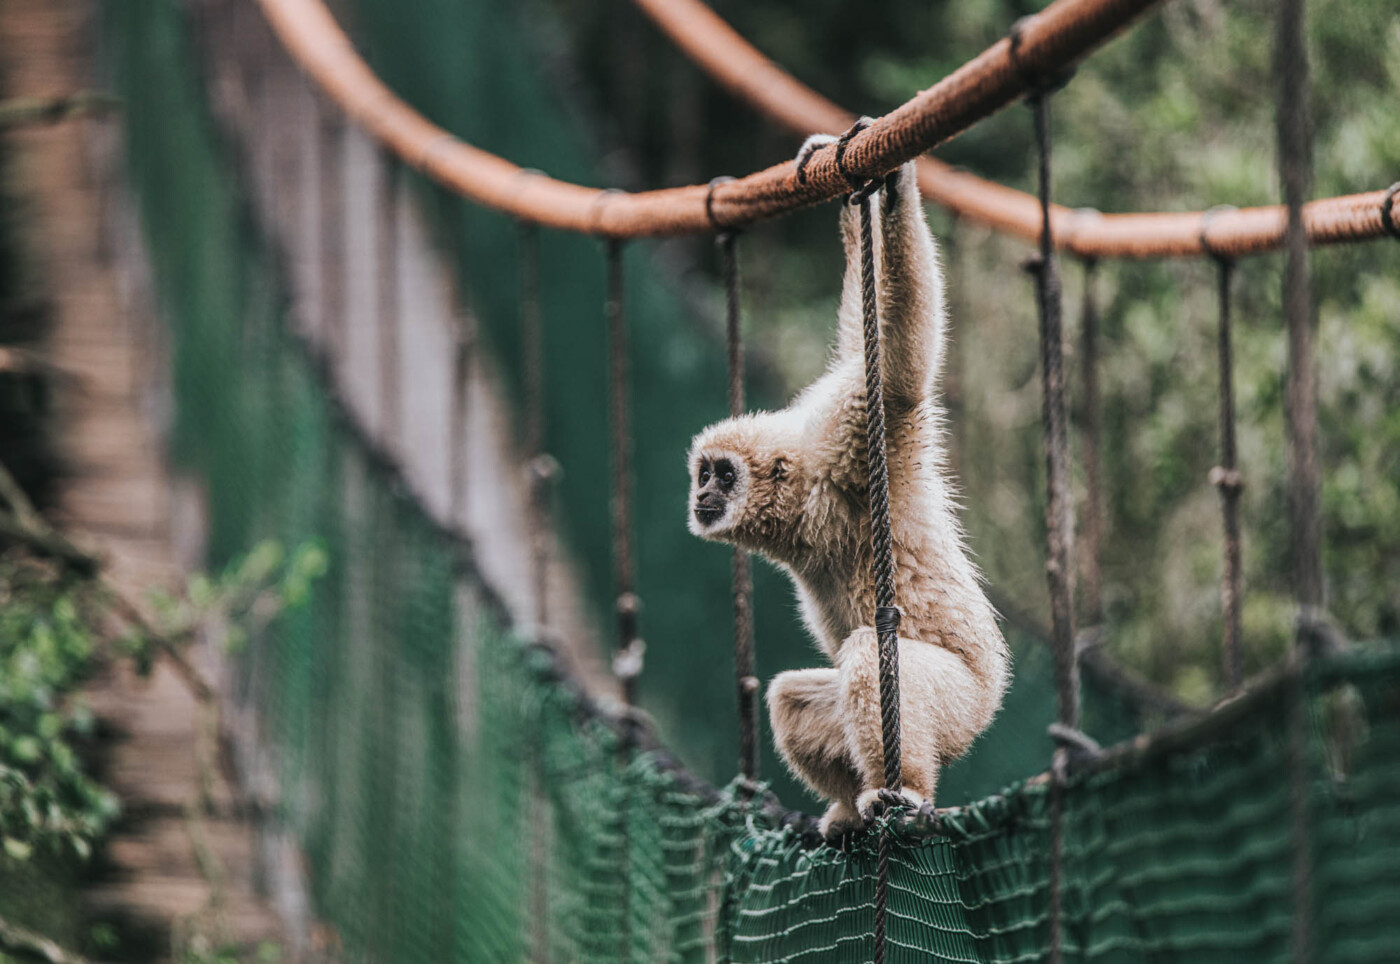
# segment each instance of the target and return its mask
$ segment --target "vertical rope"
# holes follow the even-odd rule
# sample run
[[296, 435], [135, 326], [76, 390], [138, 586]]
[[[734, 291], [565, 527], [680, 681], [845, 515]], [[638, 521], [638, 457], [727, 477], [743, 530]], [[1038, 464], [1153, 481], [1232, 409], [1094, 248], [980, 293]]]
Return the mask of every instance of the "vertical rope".
[[1218, 339], [1220, 465], [1211, 471], [1211, 481], [1219, 491], [1222, 507], [1224, 538], [1221, 589], [1223, 623], [1222, 656], [1226, 678], [1231, 691], [1238, 690], [1243, 680], [1242, 631], [1242, 547], [1239, 503], [1244, 485], [1237, 464], [1235, 404], [1233, 386], [1231, 291], [1234, 263], [1231, 259], [1215, 255], [1218, 280]]
[[320, 232], [320, 273], [321, 288], [319, 330], [322, 350], [332, 376], [338, 374], [338, 365], [343, 358], [345, 343], [344, 320], [344, 274], [342, 261], [345, 253], [343, 244], [344, 204], [343, 121], [334, 106], [321, 101], [317, 130]]
[[[732, 588], [733, 592], [735, 669], [739, 724], [739, 771], [748, 782], [756, 781], [759, 771], [758, 718], [757, 696], [759, 684], [755, 672], [752, 613], [752, 585], [749, 552], [737, 546], [733, 551]], [[723, 231], [716, 239], [721, 258], [721, 267], [726, 293], [726, 339], [728, 370], [728, 400], [731, 417], [741, 415], [745, 408], [740, 297], [736, 236], [735, 232]]]
[[637, 632], [640, 601], [635, 592], [630, 417], [628, 398], [629, 373], [623, 290], [622, 241], [611, 238], [606, 245], [608, 270], [606, 310], [609, 348], [608, 368], [611, 447], [613, 457], [612, 516], [617, 627], [618, 635], [614, 671], [621, 684], [623, 700], [629, 707], [635, 703], [635, 686], [642, 664], [642, 644]]
[[1316, 453], [1317, 390], [1313, 354], [1314, 331], [1306, 236], [1301, 213], [1312, 182], [1312, 126], [1308, 110], [1309, 68], [1306, 48], [1304, 0], [1279, 0], [1274, 53], [1279, 171], [1288, 218], [1285, 233], [1286, 260], [1283, 298], [1288, 334], [1288, 366], [1286, 395], [1291, 524], [1293, 533], [1295, 593], [1299, 608], [1298, 661], [1301, 670], [1292, 710], [1292, 825], [1294, 853], [1292, 958], [1298, 964], [1312, 960], [1311, 862], [1306, 793], [1305, 726], [1301, 671], [1321, 619], [1324, 595], [1321, 555], [1320, 476]]
[[[631, 445], [628, 394], [628, 363], [624, 308], [624, 282], [621, 240], [607, 240], [607, 285], [606, 308], [609, 352], [608, 365], [610, 429], [613, 470], [612, 512], [618, 642], [613, 661], [614, 674], [620, 682], [622, 697], [629, 709], [634, 704], [636, 680], [641, 670], [643, 645], [637, 634], [638, 598], [634, 590], [634, 563], [632, 538]], [[630, 797], [627, 774], [632, 754], [632, 742], [625, 738], [618, 754], [621, 771], [619, 813], [619, 876], [623, 883], [619, 943], [620, 961], [631, 961], [631, 898], [630, 835], [628, 821]]]
[[[1061, 291], [1055, 263], [1050, 216], [1051, 176], [1051, 149], [1048, 91], [1042, 91], [1028, 101], [1033, 111], [1039, 163], [1039, 196], [1042, 218], [1039, 258], [1034, 264], [1040, 329], [1043, 399], [1042, 413], [1046, 448], [1047, 492], [1046, 516], [1048, 539], [1047, 577], [1052, 611], [1052, 635], [1059, 724], [1065, 732], [1079, 729], [1079, 673], [1073, 611], [1073, 509], [1069, 484], [1068, 437], [1063, 361]], [[1056, 748], [1052, 766], [1051, 798], [1050, 945], [1050, 963], [1057, 964], [1063, 960], [1063, 919], [1064, 787], [1068, 753], [1064, 746]]]
[[[895, 608], [895, 589], [882, 378], [870, 191], [869, 186], [853, 196], [852, 203], [858, 204], [860, 212], [861, 267], [868, 459], [876, 606], [875, 625], [878, 636], [884, 782], [886, 790], [897, 793], [902, 787], [898, 646], [899, 609]], [[889, 870], [892, 842], [888, 826], [880, 833], [875, 900], [874, 964], [881, 964], [885, 961]]]
[[1281, 0], [1278, 11], [1274, 69], [1278, 86], [1277, 121], [1279, 170], [1288, 217], [1285, 233], [1285, 262], [1283, 304], [1288, 332], [1287, 412], [1291, 523], [1293, 531], [1295, 596], [1305, 623], [1323, 606], [1319, 469], [1316, 454], [1316, 376], [1313, 357], [1314, 330], [1306, 235], [1301, 211], [1312, 184], [1312, 130], [1306, 102], [1309, 96], [1308, 63], [1304, 35], [1304, 0]]
[[389, 150], [381, 148], [378, 152], [378, 166], [381, 176], [379, 203], [377, 207], [378, 315], [379, 387], [379, 426], [381, 442], [392, 449], [401, 436], [402, 419], [399, 369], [399, 288], [400, 266], [399, 237], [399, 191], [398, 162]]
[[531, 564], [535, 603], [536, 634], [545, 635], [550, 617], [548, 591], [550, 556], [548, 514], [551, 487], [556, 474], [555, 462], [544, 451], [544, 379], [543, 334], [540, 303], [539, 228], [530, 222], [521, 222], [519, 239], [520, 251], [520, 311], [525, 419], [525, 451], [530, 490]]
[[[539, 297], [539, 228], [531, 222], [519, 223], [520, 274], [519, 279], [519, 305], [522, 351], [525, 445], [530, 501], [531, 564], [535, 599], [535, 631], [537, 640], [548, 639], [548, 561], [547, 502], [549, 485], [552, 478], [552, 462], [543, 452], [544, 420], [544, 375], [543, 342]], [[549, 856], [550, 842], [549, 807], [542, 788], [542, 754], [538, 739], [532, 742], [532, 782], [528, 824], [531, 835], [530, 865], [532, 878], [529, 899], [530, 959], [537, 964], [549, 962]]]
[[1084, 524], [1084, 545], [1082, 559], [1084, 583], [1083, 605], [1085, 616], [1090, 625], [1100, 625], [1103, 621], [1101, 557], [1104, 519], [1101, 477], [1100, 442], [1101, 432], [1101, 404], [1099, 382], [1099, 316], [1097, 296], [1097, 259], [1083, 260], [1083, 296], [1081, 334], [1081, 370], [1083, 397], [1083, 448], [1087, 491]]

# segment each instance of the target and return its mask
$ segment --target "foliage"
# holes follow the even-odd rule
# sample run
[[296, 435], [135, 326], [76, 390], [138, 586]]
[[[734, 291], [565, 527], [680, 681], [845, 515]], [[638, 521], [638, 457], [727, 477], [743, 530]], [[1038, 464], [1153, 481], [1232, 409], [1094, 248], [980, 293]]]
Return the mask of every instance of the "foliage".
[[[151, 600], [158, 617], [149, 627], [127, 622], [125, 634], [115, 638], [110, 624], [124, 612], [107, 584], [76, 575], [15, 550], [0, 556], [0, 841], [10, 859], [27, 860], [38, 846], [87, 858], [93, 844], [119, 810], [117, 798], [93, 781], [80, 747], [93, 732], [93, 716], [77, 691], [109, 654], [127, 655], [147, 669], [163, 647], [181, 648], [202, 634], [214, 633], [235, 647], [285, 609], [305, 603], [311, 582], [325, 572], [328, 559], [317, 543], [304, 544], [288, 556], [275, 542], [264, 542], [216, 576], [192, 575], [182, 593], [152, 592]], [[108, 640], [119, 643], [115, 650], [103, 647]]]
[[115, 798], [92, 781], [76, 748], [77, 741], [92, 732], [92, 714], [72, 693], [89, 672], [97, 644], [89, 615], [85, 612], [84, 585], [56, 574], [50, 567], [10, 555], [0, 560], [0, 829], [6, 854], [13, 859], [28, 859], [37, 843], [87, 856], [92, 842], [118, 810]]

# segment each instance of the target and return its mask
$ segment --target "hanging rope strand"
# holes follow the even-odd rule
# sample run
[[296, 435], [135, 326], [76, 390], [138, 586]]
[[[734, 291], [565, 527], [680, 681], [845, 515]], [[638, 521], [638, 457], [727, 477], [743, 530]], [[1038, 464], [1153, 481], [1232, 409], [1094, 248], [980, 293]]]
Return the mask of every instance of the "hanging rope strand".
[[[1042, 369], [1042, 414], [1046, 456], [1047, 575], [1052, 613], [1052, 643], [1058, 709], [1055, 733], [1062, 739], [1078, 732], [1079, 722], [1079, 672], [1073, 609], [1073, 504], [1070, 490], [1060, 283], [1056, 269], [1051, 224], [1051, 150], [1049, 98], [1055, 82], [1042, 80], [1029, 104], [1033, 112], [1038, 155], [1041, 226], [1039, 258], [1029, 265], [1035, 272]], [[1069, 751], [1064, 744], [1054, 750], [1050, 798], [1051, 854], [1049, 909], [1049, 961], [1053, 964], [1063, 961], [1064, 848], [1064, 799]], [[1017, 45], [1018, 31], [1012, 29], [1013, 50]]]
[[525, 420], [525, 448], [531, 505], [531, 563], [535, 602], [535, 619], [537, 634], [546, 634], [550, 617], [548, 585], [550, 550], [548, 520], [551, 486], [556, 474], [555, 462], [544, 452], [544, 376], [543, 339], [539, 286], [539, 229], [530, 222], [520, 222], [520, 315], [522, 346]]
[[[739, 762], [741, 775], [751, 783], [757, 779], [759, 772], [758, 716], [757, 699], [759, 684], [756, 676], [752, 616], [752, 583], [749, 552], [737, 546], [733, 551], [732, 588], [733, 592], [735, 667], [739, 722]], [[737, 235], [725, 230], [716, 237], [721, 259], [721, 268], [726, 291], [726, 338], [728, 369], [728, 403], [731, 417], [741, 415], [745, 408], [739, 279], [737, 255]]]
[[1098, 374], [1098, 357], [1099, 315], [1096, 289], [1098, 260], [1084, 258], [1081, 346], [1081, 370], [1083, 394], [1083, 454], [1086, 483], [1083, 560], [1084, 592], [1084, 613], [1091, 626], [1100, 626], [1103, 620], [1101, 559], [1103, 514], [1100, 453], [1101, 407]]
[[1226, 677], [1231, 691], [1237, 690], [1243, 682], [1242, 628], [1242, 541], [1239, 505], [1243, 486], [1242, 476], [1237, 466], [1235, 404], [1233, 386], [1231, 295], [1234, 262], [1229, 258], [1215, 256], [1217, 271], [1220, 465], [1211, 471], [1211, 481], [1217, 487], [1221, 499], [1224, 535], [1221, 593], [1223, 622], [1222, 655]]
[[1290, 754], [1291, 822], [1293, 853], [1292, 959], [1297, 964], [1312, 961], [1312, 899], [1306, 727], [1302, 666], [1318, 639], [1324, 601], [1322, 562], [1319, 470], [1316, 456], [1317, 396], [1313, 349], [1314, 331], [1306, 233], [1301, 212], [1312, 183], [1312, 126], [1308, 111], [1309, 83], [1304, 0], [1280, 0], [1277, 11], [1274, 57], [1279, 171], [1288, 218], [1285, 233], [1286, 264], [1284, 274], [1283, 304], [1288, 332], [1288, 362], [1286, 402], [1295, 595], [1298, 606], [1298, 634], [1294, 656], [1299, 670], [1291, 705]]
[[1068, 424], [1066, 408], [1060, 283], [1056, 267], [1050, 219], [1051, 174], [1051, 148], [1048, 95], [1038, 95], [1029, 102], [1034, 114], [1039, 160], [1039, 194], [1042, 210], [1042, 231], [1038, 261], [1033, 264], [1037, 286], [1042, 368], [1042, 411], [1046, 446], [1048, 555], [1047, 572], [1052, 613], [1052, 629], [1058, 709], [1057, 718], [1062, 726], [1077, 730], [1079, 723], [1079, 672], [1074, 650], [1073, 573], [1071, 562], [1074, 525], [1069, 479]]
[[640, 602], [635, 592], [633, 540], [630, 415], [628, 401], [628, 360], [623, 291], [622, 241], [611, 238], [607, 244], [607, 292], [606, 309], [609, 350], [608, 369], [611, 442], [613, 461], [612, 511], [616, 613], [618, 637], [613, 669], [620, 683], [624, 704], [634, 705], [636, 680], [641, 670], [642, 644], [637, 631]]
[[[902, 788], [901, 733], [899, 697], [898, 632], [900, 613], [895, 607], [895, 579], [890, 512], [878, 315], [870, 192], [873, 185], [861, 190], [851, 199], [860, 209], [861, 269], [869, 483], [872, 528], [871, 532], [876, 601], [875, 626], [878, 636], [884, 785], [888, 791], [897, 792]], [[874, 962], [880, 964], [885, 960], [889, 871], [892, 842], [888, 826], [880, 833], [875, 901]]]

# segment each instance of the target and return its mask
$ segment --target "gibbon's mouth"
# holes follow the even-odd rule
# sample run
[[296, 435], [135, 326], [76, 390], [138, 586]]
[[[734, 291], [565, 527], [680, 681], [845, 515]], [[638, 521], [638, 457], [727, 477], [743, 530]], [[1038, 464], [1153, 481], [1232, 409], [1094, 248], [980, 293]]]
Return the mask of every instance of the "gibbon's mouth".
[[702, 526], [707, 528], [717, 522], [724, 515], [724, 507], [701, 502], [694, 508], [694, 515], [696, 519]]

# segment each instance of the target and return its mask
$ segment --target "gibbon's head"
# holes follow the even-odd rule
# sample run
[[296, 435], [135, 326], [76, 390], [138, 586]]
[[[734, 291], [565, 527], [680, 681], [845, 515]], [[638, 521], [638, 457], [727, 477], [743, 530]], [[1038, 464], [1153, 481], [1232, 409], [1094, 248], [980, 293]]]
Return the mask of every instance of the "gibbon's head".
[[744, 541], [743, 536], [758, 523], [772, 497], [775, 486], [785, 474], [785, 460], [766, 443], [766, 434], [754, 416], [740, 416], [714, 425], [700, 433], [693, 441], [689, 456], [690, 492], [688, 507], [688, 527], [693, 534], [702, 538], [728, 542]]

